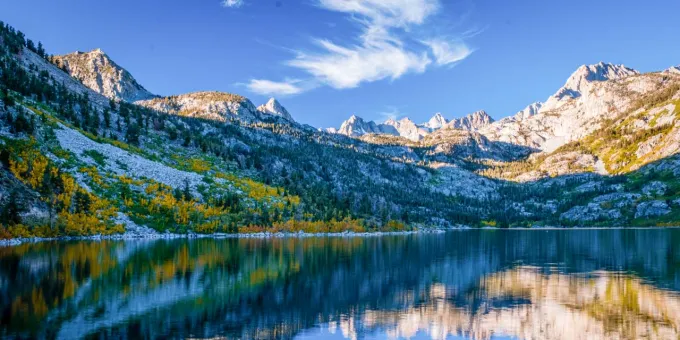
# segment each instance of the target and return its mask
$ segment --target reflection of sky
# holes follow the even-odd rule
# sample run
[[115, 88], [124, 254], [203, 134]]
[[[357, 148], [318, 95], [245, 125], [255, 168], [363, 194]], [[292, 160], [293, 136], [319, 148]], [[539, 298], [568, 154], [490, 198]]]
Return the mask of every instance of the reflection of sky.
[[[316, 328], [302, 332], [302, 333], [295, 337], [296, 340], [312, 340], [316, 339], [331, 340], [341, 340], [352, 339], [337, 331], [330, 331], [327, 323]], [[395, 339], [383, 331], [377, 331], [362, 338], [363, 340], [388, 340]], [[413, 336], [407, 339], [414, 340], [429, 340], [433, 338], [425, 331], [419, 331]], [[493, 336], [491, 340], [514, 340], [519, 338], [505, 336]], [[470, 339], [469, 337], [450, 335], [445, 340], [466, 340]]]

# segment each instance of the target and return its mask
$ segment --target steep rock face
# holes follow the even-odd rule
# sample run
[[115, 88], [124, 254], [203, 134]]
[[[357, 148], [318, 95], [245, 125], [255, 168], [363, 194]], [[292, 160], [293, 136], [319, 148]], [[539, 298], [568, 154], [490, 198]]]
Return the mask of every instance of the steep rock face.
[[542, 108], [542, 112], [554, 110], [559, 108], [573, 99], [590, 96], [590, 91], [595, 87], [597, 82], [620, 79], [639, 74], [639, 72], [623, 65], [617, 65], [601, 62], [594, 65], [582, 65], [570, 76], [565, 85], [546, 101]]
[[489, 125], [494, 122], [493, 118], [488, 115], [484, 110], [480, 110], [458, 119], [455, 119], [446, 124], [446, 128], [466, 130], [471, 131], [475, 131], [485, 127]]
[[263, 113], [272, 115], [279, 116], [290, 121], [294, 121], [294, 120], [288, 111], [274, 98], [270, 98], [268, 102], [256, 108], [258, 111]]
[[425, 153], [430, 157], [443, 162], [449, 162], [455, 159], [464, 159], [468, 158], [481, 159], [488, 159], [501, 161], [505, 161], [517, 159], [525, 157], [529, 154], [531, 150], [525, 147], [518, 146], [505, 143], [499, 143], [490, 141], [484, 136], [474, 131], [442, 128], [423, 138], [418, 145], [429, 147], [429, 150]]
[[447, 124], [448, 120], [440, 113], [436, 113], [427, 123], [422, 124], [422, 126], [431, 130], [435, 130], [440, 128]]
[[551, 151], [571, 141], [579, 139], [598, 129], [602, 121], [615, 117], [629, 108], [632, 101], [639, 95], [655, 90], [657, 82], [652, 75], [641, 75], [636, 71], [621, 65], [601, 63], [579, 67], [569, 78], [563, 87], [553, 95], [532, 115], [521, 114], [522, 119], [504, 119], [479, 131], [490, 139], [538, 148], [547, 151]]
[[398, 136], [399, 134], [397, 130], [392, 126], [381, 124], [377, 124], [371, 120], [367, 122], [362, 118], [355, 115], [352, 115], [349, 119], [342, 123], [341, 127], [337, 131], [336, 133], [352, 137], [358, 137], [367, 134], [385, 134]]
[[101, 49], [97, 49], [90, 52], [77, 52], [60, 56], [55, 56], [53, 60], [56, 65], [94, 91], [101, 94], [110, 99], [123, 100], [129, 102], [150, 99], [156, 97], [139, 84], [128, 71], [113, 62]]
[[524, 109], [518, 112], [518, 113], [511, 117], [518, 121], [524, 120], [536, 115], [542, 107], [544, 103], [538, 102], [536, 102], [529, 105]]
[[238, 95], [220, 92], [195, 92], [193, 93], [152, 99], [134, 102], [135, 104], [147, 107], [164, 113], [188, 117], [200, 118], [219, 121], [225, 121], [231, 119], [237, 119], [245, 121], [251, 121], [260, 119], [261, 114], [253, 104], [246, 98]]
[[398, 133], [398, 135], [406, 138], [413, 141], [418, 141], [429, 133], [428, 129], [419, 126], [412, 121], [408, 118], [404, 118], [398, 121], [391, 119], [387, 120], [383, 125], [390, 126], [394, 128]]

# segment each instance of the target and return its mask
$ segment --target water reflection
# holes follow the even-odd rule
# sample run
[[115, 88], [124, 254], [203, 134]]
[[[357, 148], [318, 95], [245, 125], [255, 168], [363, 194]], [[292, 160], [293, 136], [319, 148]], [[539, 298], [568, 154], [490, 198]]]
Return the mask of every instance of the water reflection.
[[176, 337], [279, 338], [429, 338], [440, 339], [456, 337], [480, 339], [505, 338], [575, 339], [580, 338], [678, 338], [680, 334], [680, 296], [680, 230], [493, 231], [467, 231], [433, 235], [357, 238], [258, 239], [61, 242], [28, 244], [0, 249], [0, 336], [14, 336], [71, 338], [75, 336], [141, 338]]

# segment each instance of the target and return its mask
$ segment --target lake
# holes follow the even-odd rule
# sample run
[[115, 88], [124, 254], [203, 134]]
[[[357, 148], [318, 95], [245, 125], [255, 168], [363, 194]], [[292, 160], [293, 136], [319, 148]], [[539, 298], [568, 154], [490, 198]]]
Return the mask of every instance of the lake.
[[680, 229], [605, 229], [597, 230], [470, 230], [431, 234], [370, 237], [324, 237], [256, 239], [185, 239], [165, 240], [42, 242], [0, 248], [1, 337], [79, 338], [84, 337], [109, 338], [218, 337], [252, 339], [290, 338], [305, 339], [554, 339], [647, 338], [678, 339], [680, 325]]

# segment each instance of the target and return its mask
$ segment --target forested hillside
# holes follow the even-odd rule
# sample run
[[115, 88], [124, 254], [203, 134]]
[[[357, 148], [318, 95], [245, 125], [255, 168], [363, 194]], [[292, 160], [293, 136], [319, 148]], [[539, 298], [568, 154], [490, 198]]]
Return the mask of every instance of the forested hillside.
[[[506, 227], [560, 225], [675, 225], [680, 222], [680, 162], [677, 158], [680, 76], [668, 73], [638, 75], [631, 71], [621, 78], [578, 85], [596, 95], [556, 99], [552, 110], [526, 115], [527, 122], [492, 121], [477, 114], [459, 124], [433, 122], [422, 139], [368, 134], [358, 138], [322, 131], [294, 121], [292, 115], [274, 99], [259, 107], [241, 95], [207, 91], [167, 97], [152, 95], [101, 50], [56, 57], [15, 29], [2, 23], [0, 27], [0, 217], [2, 238], [112, 234], [187, 233], [391, 231], [433, 227], [482, 226]], [[543, 144], [520, 143], [497, 131], [558, 122], [590, 109], [589, 100], [611, 100], [611, 109], [597, 108], [604, 116], [586, 115], [595, 130], [585, 130], [553, 150], [543, 149]], [[646, 84], [643, 91], [631, 96], [635, 101], [616, 102], [623, 94], [611, 92], [638, 80]], [[558, 130], [549, 128], [556, 137], [563, 138]]]

